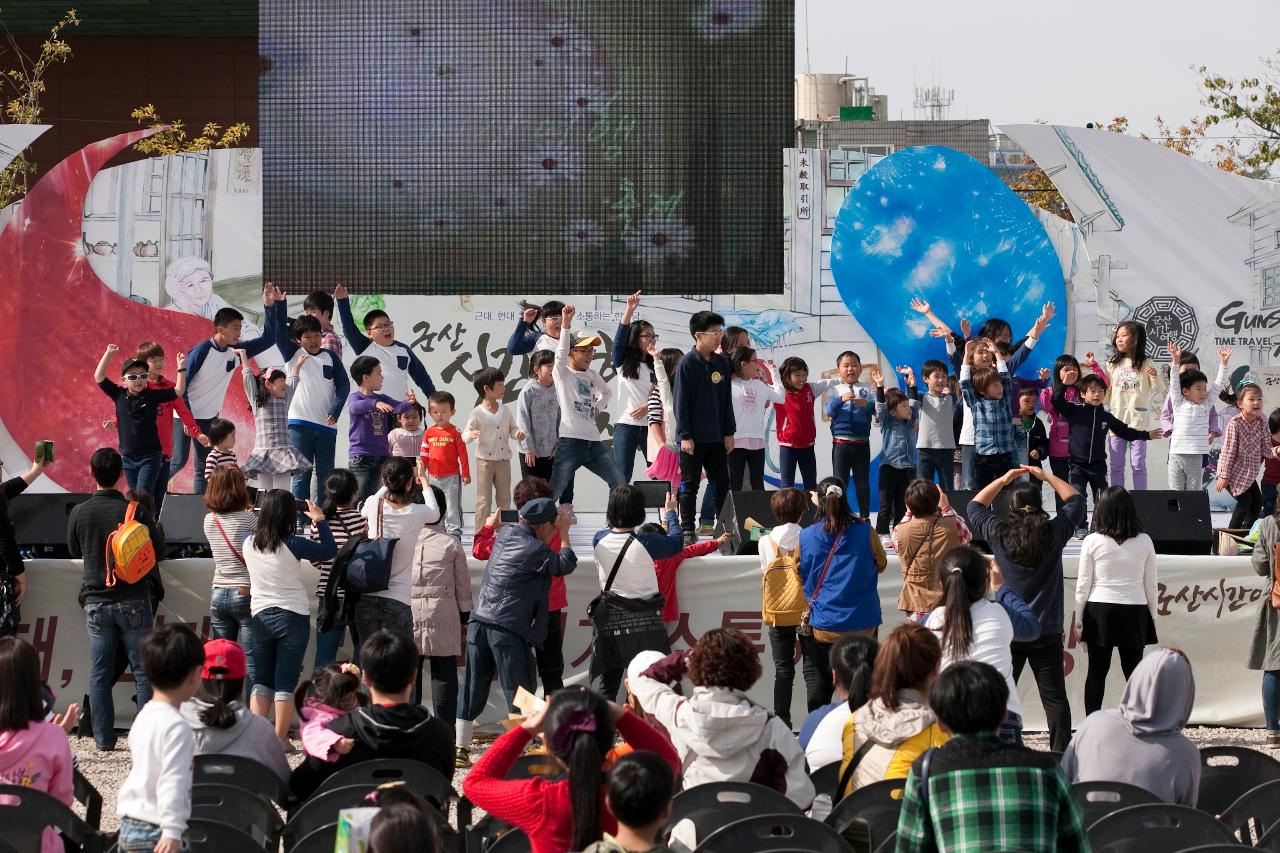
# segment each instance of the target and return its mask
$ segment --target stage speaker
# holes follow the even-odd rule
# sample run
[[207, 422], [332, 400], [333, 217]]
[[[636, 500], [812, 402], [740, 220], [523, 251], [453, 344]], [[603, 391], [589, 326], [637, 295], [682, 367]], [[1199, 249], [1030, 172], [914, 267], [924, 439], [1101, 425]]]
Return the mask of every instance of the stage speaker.
[[[989, 553], [991, 549], [988, 542], [979, 535], [979, 533], [969, 521], [968, 516], [968, 506], [978, 491], [958, 490], [948, 493], [948, 499], [956, 514], [964, 519], [973, 535], [972, 546]], [[1000, 492], [993, 503], [992, 508], [998, 519], [1003, 520], [1008, 514], [1008, 505], [1006, 493]]]
[[1211, 513], [1208, 494], [1205, 490], [1187, 491], [1150, 491], [1138, 490], [1132, 492], [1138, 516], [1146, 533], [1151, 537], [1157, 554], [1207, 555], [1212, 552], [1213, 539]]
[[77, 493], [27, 493], [15, 496], [8, 504], [8, 512], [15, 529], [16, 540], [20, 548], [39, 549], [41, 556], [47, 556], [45, 549], [52, 549], [55, 554], [65, 556], [69, 515], [74, 508], [92, 495]]
[[[723, 503], [714, 532], [716, 536], [727, 531], [731, 537], [721, 548], [722, 555], [758, 555], [758, 541], [753, 538], [752, 531], [756, 527], [768, 529], [778, 524], [769, 505], [774, 491], [737, 490], [729, 493]], [[816, 510], [806, 496], [806, 512], [801, 522], [802, 526], [810, 524], [816, 519]]]
[[168, 549], [181, 549], [188, 555], [208, 553], [208, 542], [203, 531], [203, 520], [208, 511], [204, 504], [202, 495], [170, 494], [165, 497], [159, 519]]

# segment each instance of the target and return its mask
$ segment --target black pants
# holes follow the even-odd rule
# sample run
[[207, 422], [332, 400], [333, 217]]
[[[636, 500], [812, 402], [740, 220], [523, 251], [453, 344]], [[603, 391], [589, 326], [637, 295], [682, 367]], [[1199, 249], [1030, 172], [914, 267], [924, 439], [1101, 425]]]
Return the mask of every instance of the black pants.
[[876, 527], [877, 533], [888, 534], [892, 526], [896, 526], [906, 512], [905, 497], [907, 487], [914, 475], [913, 469], [899, 468], [881, 463], [879, 470], [878, 488], [879, 498]]
[[694, 532], [698, 505], [697, 499], [700, 482], [704, 469], [708, 479], [716, 488], [716, 513], [718, 517], [724, 499], [728, 492], [728, 478], [727, 452], [722, 442], [695, 442], [693, 453], [680, 452], [680, 469], [682, 484], [679, 503], [681, 527], [685, 532]]
[[834, 441], [832, 447], [832, 457], [833, 475], [844, 483], [846, 494], [850, 491], [850, 483], [857, 500], [857, 512], [864, 517], [870, 517], [870, 489], [869, 480], [870, 458], [869, 442], [860, 442]]
[[557, 610], [550, 613], [548, 618], [546, 635], [541, 648], [535, 648], [536, 663], [545, 698], [563, 687], [564, 660], [563, 654], [564, 625], [563, 620], [564, 610]]
[[1122, 671], [1127, 681], [1143, 657], [1144, 647], [1129, 647], [1103, 646], [1086, 643], [1088, 666], [1084, 689], [1084, 704], [1086, 716], [1102, 708], [1105, 686], [1114, 651], [1119, 650]]
[[[1055, 457], [1051, 456], [1049, 459], [1050, 468], [1053, 474], [1060, 479], [1070, 482], [1070, 460], [1066, 457]], [[1056, 511], [1060, 512], [1064, 503], [1063, 499], [1055, 493], [1055, 503]]]
[[1108, 479], [1107, 462], [1103, 461], [1091, 463], [1083, 463], [1072, 461], [1069, 464], [1069, 473], [1068, 480], [1071, 486], [1077, 490], [1082, 495], [1086, 493], [1086, 486], [1092, 493], [1095, 510], [1099, 491], [1108, 487]]
[[975, 453], [974, 457], [975, 489], [980, 490], [1001, 477], [1012, 468], [1012, 455], [1008, 453], [1002, 453], [986, 455]]
[[768, 626], [767, 634], [774, 664], [774, 692], [773, 709], [775, 714], [787, 724], [789, 729], [792, 725], [791, 709], [795, 675], [795, 653], [797, 632], [795, 626], [785, 627]]
[[[764, 478], [765, 448], [753, 450], [735, 448], [728, 456], [730, 490], [746, 489], [759, 490], [764, 490]], [[747, 485], [749, 475], [749, 485]]]
[[817, 641], [813, 636], [799, 636], [803, 658], [803, 673], [806, 686], [807, 710], [811, 712], [830, 703], [834, 690], [834, 683], [829, 660], [829, 655], [832, 644]]
[[1235, 496], [1236, 504], [1229, 523], [1230, 529], [1250, 529], [1259, 516], [1262, 504], [1261, 491], [1255, 481], [1244, 493]]
[[1065, 687], [1064, 652], [1063, 635], [1059, 634], [1043, 635], [1035, 641], [1011, 643], [1014, 684], [1019, 680], [1025, 664], [1030, 664], [1049, 726], [1050, 749], [1060, 753], [1065, 751], [1071, 739], [1071, 714]]
[[[527, 465], [522, 454], [518, 454], [522, 477], [534, 476], [542, 478], [549, 483], [554, 465], [554, 457], [535, 457], [535, 464], [531, 466]], [[559, 504], [569, 504], [573, 502], [574, 488], [574, 476], [571, 472], [568, 482], [559, 499]]]
[[917, 448], [917, 461], [916, 472], [917, 476], [930, 482], [937, 482], [946, 493], [954, 492], [954, 450], [948, 449], [924, 448]]
[[421, 701], [421, 688], [423, 677], [424, 664], [429, 660], [433, 708], [435, 715], [450, 726], [454, 725], [459, 685], [456, 656], [432, 656], [428, 657], [420, 655], [418, 661], [417, 679], [411, 699], [415, 705]]

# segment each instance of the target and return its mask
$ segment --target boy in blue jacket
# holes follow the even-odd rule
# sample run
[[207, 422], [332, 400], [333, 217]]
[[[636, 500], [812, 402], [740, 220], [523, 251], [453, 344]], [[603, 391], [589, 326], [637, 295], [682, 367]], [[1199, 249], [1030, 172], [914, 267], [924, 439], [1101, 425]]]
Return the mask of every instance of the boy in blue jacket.
[[836, 370], [841, 382], [832, 389], [823, 406], [823, 412], [829, 418], [832, 435], [832, 460], [833, 476], [841, 480], [846, 493], [852, 487], [857, 499], [858, 512], [868, 518], [870, 513], [869, 475], [870, 461], [870, 437], [876, 392], [869, 385], [858, 381], [863, 368], [859, 354], [846, 350], [838, 356]]

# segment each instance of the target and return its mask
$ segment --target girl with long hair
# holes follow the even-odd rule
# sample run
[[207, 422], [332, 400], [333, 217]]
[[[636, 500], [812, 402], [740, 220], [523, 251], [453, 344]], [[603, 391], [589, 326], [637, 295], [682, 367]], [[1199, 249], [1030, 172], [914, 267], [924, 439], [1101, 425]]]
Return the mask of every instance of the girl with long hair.
[[1040, 638], [1040, 623], [1030, 608], [1005, 581], [995, 561], [970, 547], [962, 546], [947, 552], [939, 563], [943, 591], [942, 602], [926, 618], [924, 625], [939, 635], [942, 651], [942, 669], [958, 661], [977, 660], [993, 666], [1005, 679], [1009, 687], [1008, 716], [999, 731], [1000, 739], [1009, 744], [1020, 744], [1022, 725], [1021, 706], [1013, 676], [1012, 642], [1029, 642]]
[[288, 376], [279, 368], [266, 368], [256, 378], [244, 350], [235, 350], [241, 361], [245, 393], [250, 402], [255, 420], [255, 439], [252, 452], [241, 466], [246, 477], [255, 478], [260, 489], [291, 489], [293, 477], [310, 471], [313, 466], [310, 460], [288, 441], [288, 413], [303, 365], [310, 357], [305, 353], [299, 356]]
[[651, 461], [645, 473], [650, 479], [670, 481], [673, 491], [678, 491], [681, 483], [679, 464], [679, 444], [676, 437], [673, 386], [676, 369], [685, 352], [676, 348], [666, 348], [659, 350], [655, 342], [651, 342], [648, 351], [653, 358], [653, 365], [656, 376], [656, 385], [651, 391], [647, 401], [648, 449], [647, 458]]
[[799, 539], [800, 571], [809, 608], [808, 625], [802, 624], [800, 634], [809, 712], [829, 703], [834, 687], [829, 660], [831, 645], [842, 636], [852, 634], [875, 637], [882, 618], [877, 587], [878, 576], [885, 568], [887, 560], [880, 538], [870, 523], [852, 514], [840, 479], [829, 477], [820, 482], [811, 497], [819, 512], [818, 521], [803, 530]]
[[[353, 660], [359, 649], [360, 641], [355, 625], [354, 615], [346, 605], [345, 594], [336, 581], [330, 591], [329, 582], [334, 560], [324, 560], [314, 564], [319, 572], [317, 591], [319, 602], [316, 631], [314, 669], [319, 670], [336, 661], [345, 630], [350, 635]], [[351, 538], [366, 535], [367, 521], [355, 508], [360, 483], [352, 472], [344, 468], [338, 468], [331, 471], [324, 483], [324, 496], [321, 505], [336, 547], [339, 551]], [[319, 541], [318, 525], [311, 525], [310, 538]]]
[[647, 414], [649, 397], [657, 382], [654, 370], [654, 358], [649, 350], [656, 345], [659, 336], [651, 323], [641, 320], [631, 321], [640, 300], [640, 290], [629, 296], [613, 340], [612, 361], [617, 374], [612, 398], [613, 410], [613, 453], [615, 464], [623, 476], [624, 482], [631, 482], [634, 466], [634, 458], [638, 449], [648, 465], [650, 458], [646, 448], [648, 418]]
[[[470, 801], [488, 813], [517, 827], [529, 837], [532, 853], [559, 853], [583, 849], [598, 840], [604, 832], [616, 834], [616, 819], [602, 806], [605, 758], [614, 745], [615, 730], [634, 750], [648, 750], [658, 754], [679, 774], [679, 759], [670, 741], [638, 716], [585, 688], [568, 687], [554, 693], [543, 708], [497, 739], [464, 777], [462, 791]], [[507, 780], [507, 774], [533, 738], [540, 736], [553, 760], [567, 771], [567, 778], [552, 782], [544, 779]]]
[[[1052, 472], [1061, 479], [1068, 480], [1070, 459], [1069, 446], [1069, 422], [1052, 404], [1053, 395], [1064, 389], [1064, 398], [1071, 402], [1079, 400], [1079, 394], [1075, 387], [1082, 375], [1080, 362], [1072, 354], [1064, 353], [1056, 358], [1052, 369], [1050, 386], [1041, 390], [1039, 400], [1041, 409], [1048, 414], [1050, 422], [1048, 433], [1049, 443], [1049, 462]], [[1084, 356], [1085, 362], [1092, 372], [1103, 381], [1105, 388], [1109, 383], [1109, 377], [1097, 361], [1093, 352], [1086, 352]], [[1062, 504], [1059, 500], [1055, 508], [1060, 512]]]
[[[1108, 410], [1131, 428], [1148, 432], [1153, 426], [1152, 413], [1158, 413], [1158, 405], [1153, 400], [1163, 401], [1166, 388], [1153, 362], [1147, 355], [1147, 338], [1144, 324], [1130, 320], [1118, 324], [1113, 335], [1112, 347], [1113, 351], [1106, 368], [1110, 381], [1106, 404]], [[1132, 473], [1133, 488], [1141, 491], [1147, 489], [1146, 442], [1130, 442], [1113, 434], [1108, 437], [1110, 460], [1110, 485], [1124, 486], [1125, 461], [1127, 453]]]
[[1155, 549], [1151, 537], [1143, 531], [1132, 495], [1121, 486], [1111, 486], [1099, 493], [1092, 520], [1092, 531], [1082, 542], [1075, 599], [1076, 625], [1088, 652], [1088, 671], [1083, 692], [1086, 716], [1101, 709], [1107, 676], [1114, 651], [1119, 651], [1122, 670], [1127, 681], [1142, 658], [1145, 646], [1157, 643], [1154, 615], [1158, 606]]
[[[1064, 644], [1062, 551], [1085, 516], [1085, 497], [1063, 479], [1034, 465], [1011, 469], [979, 492], [970, 503], [966, 514], [976, 539], [988, 541], [1004, 579], [1028, 605], [1040, 623], [1040, 634], [1035, 640], [1011, 643], [1014, 683], [1029, 662], [1035, 677], [1050, 730], [1050, 749], [1064, 751], [1071, 735], [1071, 715], [1066, 693], [1063, 658]], [[1051, 519], [1042, 507], [1042, 484], [1047, 482], [1063, 502], [1063, 509]], [[1008, 489], [1007, 517], [1001, 521], [991, 506], [1004, 489]], [[1021, 479], [1029, 473], [1032, 479]]]
[[869, 637], [851, 635], [840, 639], [831, 647], [830, 660], [835, 689], [833, 703], [809, 714], [800, 730], [798, 738], [805, 751], [809, 767], [815, 770], [842, 759], [842, 734], [846, 723], [856, 710], [866, 704], [870, 697], [871, 678], [878, 649], [878, 641]]

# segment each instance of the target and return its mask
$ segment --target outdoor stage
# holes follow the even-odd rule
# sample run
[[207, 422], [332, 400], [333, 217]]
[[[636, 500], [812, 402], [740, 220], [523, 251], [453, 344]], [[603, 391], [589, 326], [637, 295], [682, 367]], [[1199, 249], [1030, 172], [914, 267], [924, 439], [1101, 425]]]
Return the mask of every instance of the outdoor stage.
[[[1238, 726], [1261, 726], [1260, 674], [1244, 667], [1257, 610], [1265, 600], [1266, 581], [1254, 573], [1248, 557], [1159, 557], [1160, 593], [1157, 628], [1162, 642], [1184, 648], [1193, 663], [1198, 684], [1192, 723]], [[751, 694], [764, 705], [772, 703], [772, 670], [760, 619], [758, 558], [712, 556], [685, 561], [678, 576], [681, 617], [671, 628], [674, 647], [685, 648], [708, 629], [724, 626], [740, 628], [756, 641], [764, 659], [764, 675]], [[45, 676], [64, 701], [77, 700], [86, 692], [89, 654], [83, 616], [75, 601], [83, 573], [79, 562], [68, 560], [28, 560], [28, 595], [23, 604], [24, 634], [41, 653]], [[583, 513], [570, 539], [582, 559], [578, 570], [568, 578], [570, 605], [566, 615], [565, 657], [570, 682], [585, 680], [591, 630], [585, 616], [586, 603], [599, 591], [599, 580], [590, 556], [590, 537], [603, 526], [603, 517]], [[212, 561], [206, 559], [166, 560], [161, 566], [166, 595], [159, 612], [163, 619], [182, 619], [207, 634]], [[895, 609], [902, 575], [893, 552], [879, 586], [885, 626], [898, 625], [904, 617]], [[1071, 635], [1065, 656], [1074, 717], [1080, 720], [1085, 656]], [[1078, 542], [1074, 539], [1064, 560], [1064, 599], [1068, 620], [1073, 616]], [[1043, 727], [1043, 717], [1029, 672], [1020, 683], [1027, 728]], [[126, 727], [132, 715], [131, 684], [121, 684], [116, 691], [118, 724]], [[804, 718], [803, 679], [798, 676], [792, 719], [798, 727]], [[1118, 664], [1112, 670], [1106, 702], [1116, 704], [1123, 683]], [[478, 590], [485, 564], [471, 559], [473, 590]], [[494, 720], [506, 713], [492, 701], [483, 719]], [[308, 588], [315, 588], [316, 573], [308, 565], [303, 572]], [[491, 694], [500, 703], [500, 691]]]

